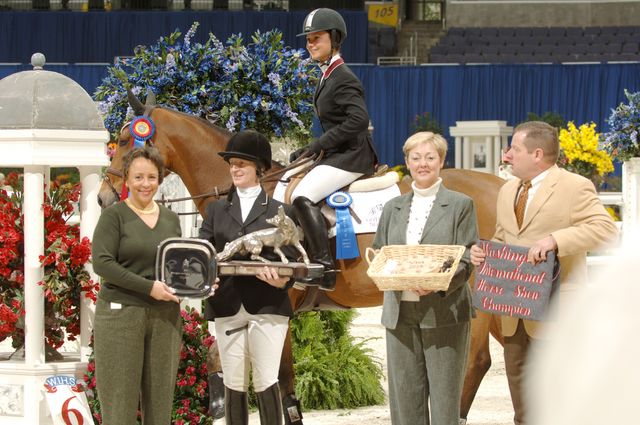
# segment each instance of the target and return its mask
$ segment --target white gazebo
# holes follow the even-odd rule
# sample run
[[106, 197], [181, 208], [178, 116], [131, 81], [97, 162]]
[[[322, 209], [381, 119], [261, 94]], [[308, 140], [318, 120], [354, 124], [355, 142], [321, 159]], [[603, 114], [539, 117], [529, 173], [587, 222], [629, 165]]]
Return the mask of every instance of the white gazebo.
[[[44, 276], [38, 257], [44, 253], [43, 187], [49, 180], [49, 167], [78, 167], [82, 186], [80, 205], [80, 234], [91, 238], [100, 213], [97, 196], [100, 181], [101, 167], [109, 165], [105, 147], [109, 137], [93, 100], [81, 86], [69, 78], [58, 73], [43, 70], [45, 57], [37, 52], [32, 57], [33, 70], [15, 73], [0, 81], [0, 166], [24, 168], [24, 204], [25, 324], [25, 354], [23, 360], [0, 360], [0, 424], [52, 424], [45, 399], [43, 383], [47, 377], [55, 375], [69, 375], [79, 377], [86, 371], [87, 359], [90, 353], [89, 340], [93, 319], [93, 306], [84, 298], [82, 308], [80, 355], [68, 356], [61, 362], [45, 362], [44, 325], [44, 291], [37, 284]], [[89, 266], [92, 279], [98, 279]]]
[[455, 167], [458, 168], [470, 169], [494, 174], [498, 174], [502, 151], [508, 144], [508, 137], [512, 135], [513, 127], [507, 126], [506, 121], [456, 121], [456, 125], [449, 128], [451, 136], [455, 137]]

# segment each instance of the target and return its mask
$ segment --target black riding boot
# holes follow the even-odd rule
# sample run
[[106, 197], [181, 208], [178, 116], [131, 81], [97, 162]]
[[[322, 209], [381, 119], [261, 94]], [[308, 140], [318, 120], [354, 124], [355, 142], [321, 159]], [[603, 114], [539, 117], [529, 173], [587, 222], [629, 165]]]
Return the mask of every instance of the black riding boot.
[[256, 393], [261, 425], [283, 425], [283, 420], [282, 405], [280, 397], [280, 393], [278, 383], [275, 383], [264, 391]]
[[334, 259], [332, 255], [327, 234], [327, 228], [325, 220], [319, 207], [306, 197], [300, 196], [293, 201], [292, 205], [299, 223], [303, 229], [306, 246], [311, 261], [323, 265], [325, 269], [324, 276], [316, 281], [322, 290], [332, 291], [335, 289], [336, 281], [336, 270]]
[[226, 425], [248, 425], [249, 410], [248, 403], [248, 397], [246, 392], [239, 392], [225, 387], [225, 421]]

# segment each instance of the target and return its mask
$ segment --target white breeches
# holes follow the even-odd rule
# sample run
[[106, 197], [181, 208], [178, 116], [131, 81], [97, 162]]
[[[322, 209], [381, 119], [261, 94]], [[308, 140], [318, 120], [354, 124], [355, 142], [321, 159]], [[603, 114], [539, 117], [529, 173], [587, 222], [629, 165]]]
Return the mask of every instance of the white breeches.
[[[362, 173], [352, 172], [326, 165], [319, 165], [314, 168], [302, 179], [293, 192], [291, 196], [291, 203], [297, 196], [302, 196], [306, 197], [314, 203], [317, 203], [336, 191], [346, 186], [356, 180], [363, 175]], [[284, 195], [286, 188], [286, 184], [279, 183], [276, 188], [273, 195], [274, 199], [284, 202]], [[290, 172], [286, 172], [282, 179], [288, 177]]]
[[278, 382], [278, 375], [282, 351], [288, 328], [289, 317], [271, 314], [249, 314], [242, 305], [240, 309], [234, 316], [215, 319], [215, 330], [219, 348], [225, 386], [236, 391], [247, 392], [249, 384], [250, 369], [253, 368], [253, 384], [255, 392], [261, 392]]

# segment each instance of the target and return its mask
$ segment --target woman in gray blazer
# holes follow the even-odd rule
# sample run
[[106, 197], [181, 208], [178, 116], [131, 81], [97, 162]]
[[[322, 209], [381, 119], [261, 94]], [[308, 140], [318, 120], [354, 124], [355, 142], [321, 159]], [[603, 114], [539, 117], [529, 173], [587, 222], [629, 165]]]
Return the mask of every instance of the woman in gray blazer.
[[477, 239], [476, 213], [472, 200], [467, 196], [444, 188], [440, 176], [447, 150], [447, 142], [442, 136], [429, 132], [419, 132], [408, 138], [403, 147], [405, 161], [413, 179], [411, 191], [390, 201], [385, 205], [372, 247], [378, 249], [385, 245], [420, 244], [462, 245], [467, 247], [447, 291], [434, 291], [421, 290], [384, 292], [382, 320], [386, 333], [390, 407], [392, 425], [458, 425], [459, 408], [469, 343], [470, 321], [472, 315], [470, 293], [467, 282], [472, 270], [468, 251]]

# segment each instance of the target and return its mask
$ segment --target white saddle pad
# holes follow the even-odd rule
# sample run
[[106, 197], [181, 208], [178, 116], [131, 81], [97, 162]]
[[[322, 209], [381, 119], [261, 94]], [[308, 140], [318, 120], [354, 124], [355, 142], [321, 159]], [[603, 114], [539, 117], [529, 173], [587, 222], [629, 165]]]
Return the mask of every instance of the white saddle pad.
[[[384, 204], [391, 199], [401, 195], [399, 186], [396, 184], [387, 188], [374, 191], [364, 192], [349, 192], [353, 199], [351, 208], [360, 219], [361, 223], [352, 218], [353, 227], [356, 234], [367, 233], [375, 233], [383, 210]], [[335, 226], [329, 230], [329, 237], [335, 236]]]

